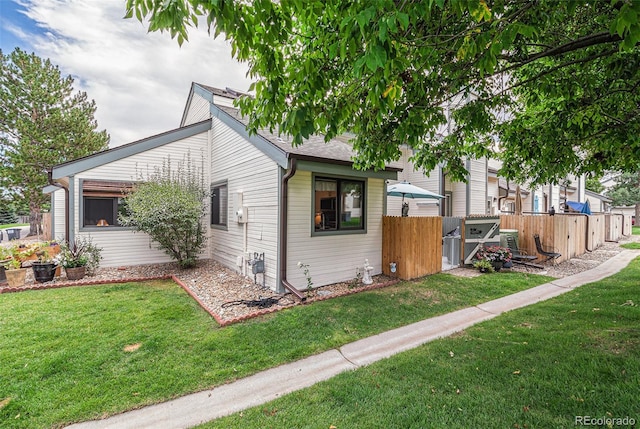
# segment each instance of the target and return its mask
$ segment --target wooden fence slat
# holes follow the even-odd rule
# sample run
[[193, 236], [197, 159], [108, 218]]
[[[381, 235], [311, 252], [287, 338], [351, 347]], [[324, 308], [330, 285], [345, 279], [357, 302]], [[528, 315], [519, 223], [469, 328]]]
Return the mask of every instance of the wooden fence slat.
[[[435, 273], [440, 272], [442, 267], [442, 217], [400, 217], [384, 216], [383, 221], [383, 233], [382, 266], [384, 274], [407, 280]], [[394, 275], [390, 271], [390, 262], [396, 262], [397, 271]]]
[[[538, 255], [533, 235], [538, 233], [543, 247], [552, 249], [562, 255], [555, 261], [562, 262], [585, 253], [589, 244], [587, 227], [589, 219], [583, 215], [558, 215], [554, 216], [540, 215], [501, 215], [501, 229], [517, 229], [519, 233], [519, 248], [532, 255]], [[602, 219], [596, 218], [593, 222], [593, 229], [589, 236], [591, 240], [591, 245], [599, 245], [603, 237]]]

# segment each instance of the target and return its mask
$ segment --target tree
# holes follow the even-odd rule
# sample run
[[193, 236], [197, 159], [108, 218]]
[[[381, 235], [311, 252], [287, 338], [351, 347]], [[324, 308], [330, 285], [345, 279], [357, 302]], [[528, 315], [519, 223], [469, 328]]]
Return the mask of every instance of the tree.
[[[255, 0], [248, 2], [193, 0], [127, 0], [127, 16], [149, 21], [149, 31], [167, 30], [182, 44], [188, 37], [188, 28], [204, 16], [215, 37], [223, 32], [231, 43], [234, 57], [249, 64], [255, 96], [239, 99], [240, 110], [249, 117], [251, 131], [264, 127], [292, 136], [296, 145], [312, 134], [323, 134], [329, 139], [348, 130], [355, 133], [356, 167], [379, 167], [400, 157], [399, 145], [406, 144], [413, 148], [413, 163], [428, 173], [440, 162], [446, 162], [449, 176], [461, 180], [467, 175], [462, 158], [499, 154], [505, 160], [501, 176], [523, 182], [556, 182], [567, 174], [632, 169], [640, 160], [640, 73], [639, 28], [640, 2], [627, 0], [573, 1], [472, 0], [356, 1], [324, 0]], [[445, 138], [435, 138], [450, 128]]]
[[640, 217], [640, 170], [633, 173], [624, 173], [616, 179], [617, 184], [608, 191], [607, 196], [612, 199], [612, 206], [635, 206], [635, 215], [636, 225]]
[[0, 197], [0, 224], [9, 224], [16, 223], [18, 219], [14, 208], [12, 204], [9, 200]]
[[600, 181], [600, 180], [602, 176], [598, 176], [594, 177], [589, 177], [586, 179], [585, 186], [586, 189], [596, 193], [601, 193], [604, 189], [604, 187]]
[[5, 56], [0, 50], [0, 186], [10, 190], [14, 200], [23, 199], [28, 200], [30, 220], [30, 234], [36, 234], [41, 217], [41, 210], [47, 199], [41, 189], [48, 184], [48, 172], [54, 165], [108, 148], [109, 137], [105, 131], [98, 132], [94, 114], [96, 110], [95, 101], [89, 101], [85, 92], [73, 93], [73, 80], [72, 76], [62, 77], [60, 70], [50, 62], [16, 48], [11, 54]]
[[177, 169], [172, 170], [170, 158], [163, 161], [161, 168], [156, 168], [150, 176], [136, 186], [125, 198], [125, 213], [119, 215], [120, 225], [133, 227], [138, 231], [145, 232], [171, 257], [176, 260], [181, 268], [195, 267], [198, 255], [207, 243], [204, 228], [201, 222], [206, 212], [205, 199], [208, 194], [204, 186], [202, 172], [198, 172], [190, 158], [179, 164]]

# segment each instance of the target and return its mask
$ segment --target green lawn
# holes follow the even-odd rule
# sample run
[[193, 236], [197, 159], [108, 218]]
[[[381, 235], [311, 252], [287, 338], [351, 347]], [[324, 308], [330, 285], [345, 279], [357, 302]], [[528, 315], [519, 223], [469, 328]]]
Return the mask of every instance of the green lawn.
[[[443, 339], [352, 372], [344, 373], [330, 380], [264, 405], [200, 426], [201, 429], [220, 428], [496, 428], [571, 428], [583, 426], [585, 418], [635, 419], [636, 425], [640, 422], [640, 290], [640, 257], [621, 273], [539, 304], [507, 313], [495, 319], [475, 326], [450, 338]], [[631, 427], [611, 421], [612, 425], [599, 425], [595, 427]]]
[[168, 281], [67, 288], [0, 295], [0, 427], [37, 428], [56, 426], [102, 417], [207, 388], [319, 352], [389, 329], [522, 290], [549, 281], [546, 277], [513, 273], [499, 273], [470, 279], [441, 274], [383, 289], [292, 308], [243, 323], [221, 329], [181, 288]]
[[632, 229], [632, 234], [635, 235], [640, 235], [640, 226], [633, 226]]
[[15, 227], [28, 226], [29, 224], [24, 223], [20, 224], [18, 223], [15, 223], [11, 224], [0, 224], [0, 229], [11, 228]]
[[626, 249], [640, 249], [640, 242], [632, 242], [628, 243], [622, 244], [619, 246]]

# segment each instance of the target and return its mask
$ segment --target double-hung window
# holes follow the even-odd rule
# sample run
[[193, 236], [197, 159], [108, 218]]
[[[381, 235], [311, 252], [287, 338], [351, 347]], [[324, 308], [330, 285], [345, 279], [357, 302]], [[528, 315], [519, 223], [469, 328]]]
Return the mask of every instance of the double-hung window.
[[364, 206], [365, 182], [360, 180], [315, 176], [314, 181], [314, 212], [313, 216], [314, 228], [315, 232], [330, 231], [344, 231], [365, 230], [365, 211]]
[[212, 185], [211, 190], [211, 225], [214, 226], [226, 227], [228, 219], [228, 187], [226, 182], [223, 183]]
[[120, 226], [118, 220], [118, 214], [123, 212], [124, 208], [124, 196], [132, 187], [132, 183], [124, 182], [89, 180], [83, 180], [81, 185], [82, 189], [82, 227], [99, 227]]

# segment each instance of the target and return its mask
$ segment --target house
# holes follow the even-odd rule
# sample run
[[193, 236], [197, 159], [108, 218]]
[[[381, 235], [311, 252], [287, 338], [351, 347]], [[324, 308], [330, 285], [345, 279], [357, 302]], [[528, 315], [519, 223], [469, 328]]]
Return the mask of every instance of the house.
[[[444, 196], [444, 200], [434, 199], [404, 199], [409, 205], [409, 216], [452, 216], [461, 217], [471, 214], [485, 214], [487, 199], [487, 160], [483, 158], [478, 160], [466, 159], [466, 167], [469, 172], [467, 183], [452, 181], [446, 174], [446, 170], [441, 166], [437, 167], [427, 175], [413, 165], [410, 160], [413, 154], [411, 148], [404, 146], [401, 150], [400, 164], [402, 168], [395, 181], [407, 181], [414, 185], [438, 194]], [[397, 197], [387, 197], [387, 214], [391, 216], [401, 216], [402, 199]]]
[[[415, 168], [410, 159], [413, 154], [410, 148], [404, 146], [401, 150], [401, 162], [402, 170], [398, 174], [398, 181], [405, 180], [424, 189], [446, 196], [443, 201], [418, 199], [414, 200], [408, 199], [410, 216], [447, 216], [462, 217], [470, 215], [488, 215], [511, 214], [515, 212], [515, 201], [518, 184], [500, 177], [498, 172], [502, 165], [498, 160], [485, 158], [465, 160], [468, 173], [467, 182], [456, 182], [447, 177], [445, 168], [439, 166], [427, 174]], [[520, 187], [522, 202], [523, 213], [547, 213], [552, 206], [558, 212], [563, 211], [566, 201], [586, 201], [585, 176], [577, 177], [569, 174], [566, 179], [559, 185], [550, 184], [534, 187], [525, 184]], [[401, 215], [401, 198], [388, 197], [387, 215]]]
[[589, 190], [585, 190], [585, 198], [590, 204], [592, 212], [611, 212], [611, 204], [612, 200], [605, 196], [595, 192]]
[[252, 268], [246, 263], [257, 256], [264, 259], [264, 285], [277, 291], [307, 287], [307, 280], [297, 262], [307, 265], [314, 287], [353, 279], [367, 258], [375, 274], [381, 273], [382, 218], [385, 204], [386, 180], [395, 179], [400, 168], [390, 167], [381, 171], [361, 171], [353, 169], [351, 145], [338, 139], [325, 143], [322, 136], [314, 136], [295, 149], [286, 137], [264, 130], [252, 135], [247, 132], [246, 121], [232, 105], [240, 93], [193, 83], [187, 101], [179, 128], [151, 137], [52, 167], [51, 180], [56, 186], [47, 187], [52, 194], [53, 236], [57, 238], [88, 236], [103, 249], [103, 266], [114, 266], [166, 262], [170, 260], [146, 235], [118, 225], [117, 214], [123, 205], [122, 191], [139, 179], [139, 172], [149, 171], [169, 158], [175, 164], [187, 156], [202, 163], [204, 178], [211, 188], [206, 231], [208, 238], [202, 257], [213, 259], [244, 274], [251, 274]]

